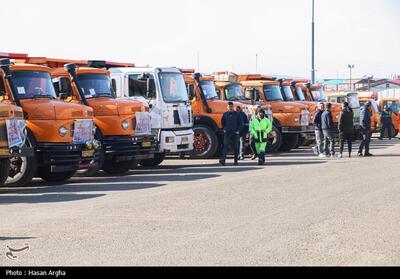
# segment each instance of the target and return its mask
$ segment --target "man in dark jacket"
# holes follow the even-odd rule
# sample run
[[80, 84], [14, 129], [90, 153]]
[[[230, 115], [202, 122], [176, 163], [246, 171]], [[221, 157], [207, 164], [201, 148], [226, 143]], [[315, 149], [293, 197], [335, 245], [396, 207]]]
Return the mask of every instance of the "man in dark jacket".
[[321, 126], [324, 136], [324, 148], [325, 154], [321, 154], [320, 157], [324, 157], [329, 156], [333, 158], [335, 155], [335, 133], [333, 120], [331, 111], [332, 105], [331, 103], [327, 103], [326, 106], [326, 110], [322, 113], [321, 118]]
[[243, 125], [239, 135], [240, 142], [239, 147], [239, 158], [240, 160], [244, 160], [245, 153], [246, 149], [246, 139], [247, 135], [249, 132], [249, 122], [248, 117], [245, 112], [244, 112], [240, 106], [238, 106], [237, 105], [236, 110], [240, 115], [242, 119], [242, 123]]
[[[371, 103], [369, 100], [365, 105], [360, 108], [360, 126], [362, 138], [362, 141], [359, 148], [358, 152], [358, 156], [367, 156], [371, 156], [373, 155], [369, 152], [369, 148], [371, 137], [371, 115], [372, 117], [371, 108]], [[365, 151], [364, 155], [363, 154], [363, 150], [365, 146]]]
[[392, 137], [392, 125], [393, 127], [392, 120], [392, 112], [390, 108], [386, 105], [385, 105], [382, 112], [381, 113], [381, 125], [382, 123], [380, 138], [378, 139], [382, 140], [384, 138], [385, 134], [386, 130], [387, 132], [387, 134], [390, 141]]
[[242, 117], [238, 112], [234, 110], [234, 105], [232, 102], [228, 102], [228, 111], [223, 114], [222, 121], [222, 126], [224, 134], [224, 145], [223, 150], [222, 157], [219, 161], [221, 165], [225, 165], [226, 158], [229, 145], [231, 144], [233, 148], [234, 152], [234, 164], [236, 165], [238, 164], [239, 142], [239, 138], [240, 132], [243, 128], [243, 124]]
[[313, 147], [313, 150], [316, 156], [317, 155], [324, 154], [324, 137], [321, 124], [321, 120], [322, 112], [323, 114], [325, 108], [325, 104], [321, 102], [321, 103], [318, 104], [318, 108], [315, 113], [314, 116], [315, 135], [316, 137], [316, 145], [317, 146]]
[[343, 157], [343, 153], [345, 141], [347, 141], [349, 158], [351, 157], [352, 147], [352, 139], [354, 127], [353, 112], [348, 103], [344, 102], [342, 106], [342, 111], [339, 117], [339, 127], [340, 149], [340, 153], [339, 157], [341, 158]]

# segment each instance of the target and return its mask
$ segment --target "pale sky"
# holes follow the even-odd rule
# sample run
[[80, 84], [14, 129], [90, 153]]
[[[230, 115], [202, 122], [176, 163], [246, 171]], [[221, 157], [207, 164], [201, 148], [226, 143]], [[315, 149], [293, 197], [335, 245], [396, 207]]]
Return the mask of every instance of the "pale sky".
[[[140, 0], [79, 0], [58, 1], [46, 0], [2, 0], [0, 17], [2, 22], [0, 52], [20, 52], [35, 56], [82, 59], [96, 59], [135, 63], [139, 65], [170, 66], [197, 68], [197, 56], [199, 52], [201, 72], [212, 72], [218, 70], [231, 70], [241, 73], [255, 72], [255, 58], [258, 53], [258, 72], [263, 73], [310, 77], [311, 59], [311, 0]], [[317, 78], [349, 78], [348, 64], [355, 64], [354, 76], [373, 75], [377, 77], [387, 77], [393, 74], [400, 74], [400, 0], [316, 0], [316, 60]]]

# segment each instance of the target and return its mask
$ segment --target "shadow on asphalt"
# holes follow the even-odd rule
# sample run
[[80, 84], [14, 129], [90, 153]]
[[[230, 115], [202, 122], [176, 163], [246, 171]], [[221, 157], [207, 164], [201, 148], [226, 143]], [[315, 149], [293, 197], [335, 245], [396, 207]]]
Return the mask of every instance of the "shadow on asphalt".
[[17, 194], [19, 195], [12, 195], [0, 196], [0, 204], [12, 204], [25, 203], [29, 204], [46, 203], [67, 202], [81, 200], [97, 198], [105, 195], [103, 194], [54, 194], [32, 195], [23, 195]]
[[279, 161], [273, 160], [275, 161], [268, 161], [267, 159], [266, 164], [266, 166], [283, 166], [300, 165], [304, 165], [323, 164], [329, 162], [325, 160], [313, 161], [305, 161], [301, 160], [297, 161]]
[[36, 239], [36, 237], [4, 237], [0, 236], [0, 241], [18, 240], [23, 240]]

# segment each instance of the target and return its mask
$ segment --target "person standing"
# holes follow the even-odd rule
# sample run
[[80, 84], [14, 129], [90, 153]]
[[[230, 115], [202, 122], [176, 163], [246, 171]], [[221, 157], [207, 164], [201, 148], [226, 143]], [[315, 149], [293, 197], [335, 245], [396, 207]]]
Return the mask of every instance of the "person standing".
[[384, 137], [386, 130], [390, 141], [392, 137], [392, 125], [393, 127], [392, 120], [392, 112], [390, 108], [386, 105], [385, 105], [381, 113], [381, 125], [382, 123], [381, 131], [380, 135], [379, 140], [382, 140]]
[[317, 156], [324, 153], [323, 147], [324, 141], [324, 137], [321, 124], [321, 120], [322, 112], [323, 114], [325, 108], [325, 104], [321, 102], [321, 103], [318, 104], [318, 108], [314, 115], [315, 137], [316, 135], [316, 146], [312, 147], [314, 152]]
[[240, 130], [239, 138], [240, 142], [239, 149], [239, 160], [244, 160], [246, 151], [246, 139], [247, 135], [249, 132], [249, 121], [247, 116], [240, 106], [238, 106], [237, 105], [236, 110], [240, 115], [242, 119], [243, 127], [241, 131]]
[[258, 155], [258, 164], [262, 166], [265, 162], [265, 152], [267, 144], [268, 135], [272, 129], [272, 122], [265, 116], [265, 112], [263, 109], [259, 109], [256, 117], [251, 120], [250, 125], [250, 130], [251, 136], [255, 143], [256, 151]]
[[352, 109], [350, 108], [348, 103], [344, 102], [342, 105], [342, 112], [340, 113], [339, 120], [339, 127], [340, 148], [340, 152], [339, 157], [342, 158], [343, 156], [344, 145], [347, 140], [348, 150], [348, 154], [349, 158], [351, 157], [352, 147], [352, 140], [354, 128], [354, 117]]
[[243, 124], [241, 115], [236, 111], [234, 109], [234, 105], [232, 102], [228, 102], [228, 111], [224, 113], [221, 121], [224, 134], [224, 143], [222, 157], [219, 161], [221, 165], [225, 165], [226, 159], [227, 154], [229, 145], [233, 146], [234, 154], [234, 165], [238, 165], [239, 141], [239, 136], [242, 129]]
[[320, 154], [320, 157], [325, 157], [330, 156], [332, 159], [335, 155], [335, 138], [334, 125], [331, 111], [332, 105], [331, 103], [327, 103], [325, 111], [322, 113], [321, 118], [321, 127], [323, 132], [324, 138], [324, 154]]
[[[360, 108], [360, 130], [362, 137], [362, 141], [359, 148], [358, 152], [358, 156], [369, 156], [373, 156], [369, 151], [370, 146], [371, 134], [371, 115], [372, 117], [371, 108], [371, 103], [369, 100], [365, 105]], [[363, 154], [363, 150], [365, 147], [365, 151], [364, 155]]]

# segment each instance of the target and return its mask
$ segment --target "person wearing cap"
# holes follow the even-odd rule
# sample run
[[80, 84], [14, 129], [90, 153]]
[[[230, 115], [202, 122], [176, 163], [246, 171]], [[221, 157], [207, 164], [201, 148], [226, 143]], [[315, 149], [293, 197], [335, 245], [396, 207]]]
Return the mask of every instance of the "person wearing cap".
[[243, 129], [243, 125], [242, 116], [236, 111], [235, 111], [233, 102], [228, 102], [228, 111], [224, 113], [221, 121], [222, 127], [224, 134], [224, 143], [222, 155], [221, 159], [219, 161], [221, 165], [225, 165], [229, 144], [233, 147], [234, 153], [234, 165], [238, 165], [239, 149], [239, 139], [240, 133]]
[[257, 111], [257, 116], [251, 120], [250, 125], [250, 132], [251, 136], [255, 143], [256, 150], [258, 157], [258, 164], [262, 166], [265, 162], [265, 152], [267, 144], [268, 135], [272, 129], [272, 122], [265, 116], [265, 112], [262, 108]]
[[339, 117], [339, 129], [340, 147], [340, 151], [339, 158], [342, 158], [343, 156], [344, 145], [347, 140], [348, 150], [348, 154], [349, 158], [351, 157], [352, 147], [352, 139], [354, 128], [354, 118], [353, 111], [350, 107], [348, 102], [344, 102], [342, 105], [342, 110]]
[[[358, 156], [366, 156], [364, 157], [374, 156], [369, 152], [371, 136], [372, 135], [371, 130], [371, 118], [372, 114], [371, 109], [371, 103], [369, 100], [365, 105], [360, 108], [360, 128], [362, 137], [362, 141], [359, 147], [358, 154]], [[363, 151], [365, 147], [365, 152], [363, 155]]]
[[240, 160], [244, 160], [246, 151], [246, 139], [247, 135], [249, 132], [249, 122], [248, 117], [245, 112], [244, 112], [240, 106], [238, 106], [237, 105], [236, 110], [240, 115], [241, 116], [243, 125], [239, 135], [240, 142], [239, 147], [239, 158]]

